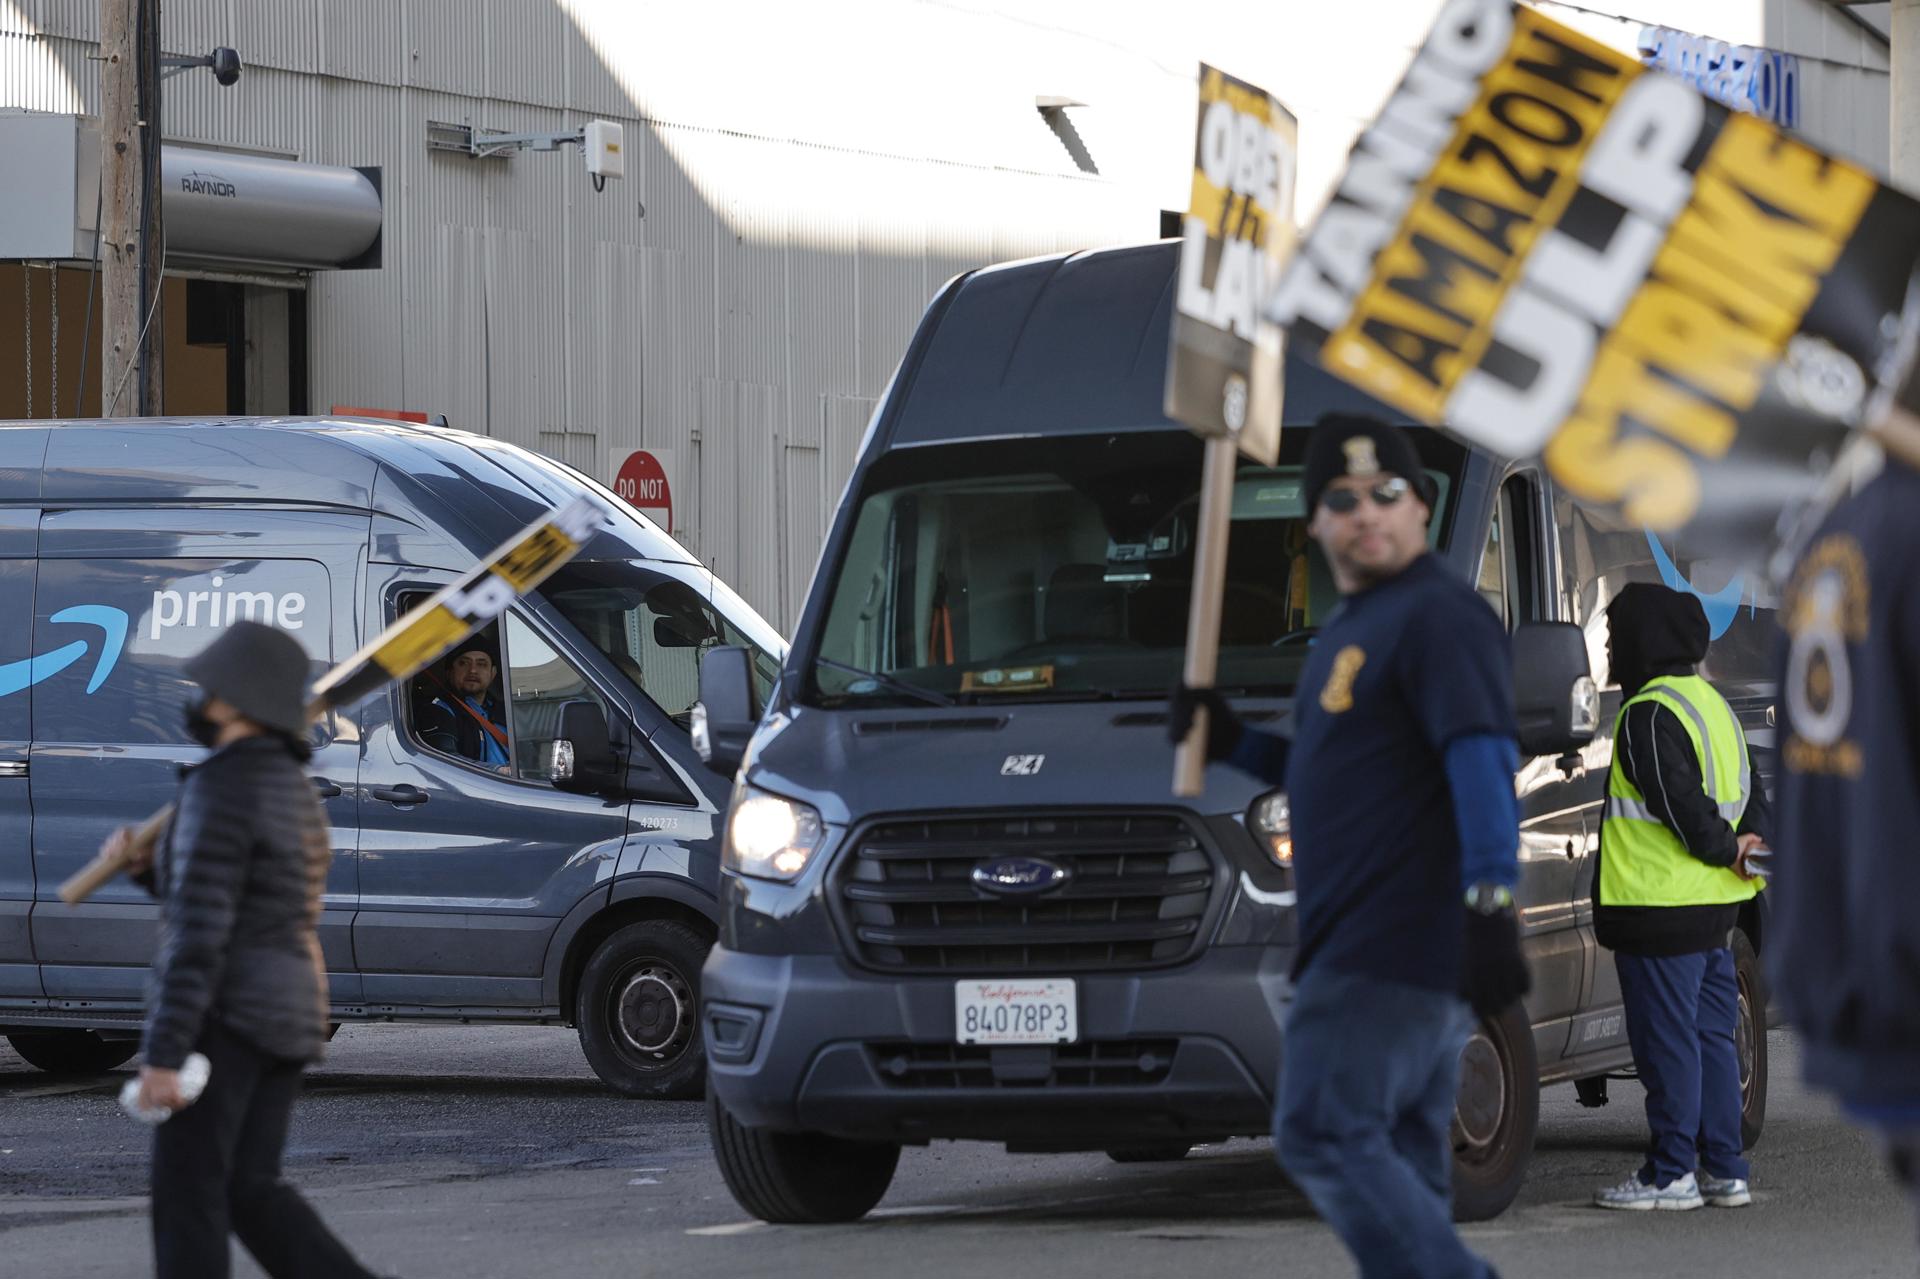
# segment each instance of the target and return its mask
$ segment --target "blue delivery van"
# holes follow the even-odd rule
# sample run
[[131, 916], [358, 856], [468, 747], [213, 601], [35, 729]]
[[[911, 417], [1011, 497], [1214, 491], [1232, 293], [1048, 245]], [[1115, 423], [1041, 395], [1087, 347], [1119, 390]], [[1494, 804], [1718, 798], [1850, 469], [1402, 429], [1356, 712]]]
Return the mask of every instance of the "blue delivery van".
[[172, 798], [179, 768], [202, 754], [183, 729], [184, 661], [239, 618], [270, 623], [302, 641], [319, 674], [548, 509], [592, 491], [615, 515], [580, 557], [478, 638], [483, 652], [456, 672], [445, 662], [317, 725], [311, 772], [331, 824], [334, 850], [321, 929], [335, 1018], [573, 1024], [597, 1074], [634, 1096], [697, 1096], [703, 1076], [696, 980], [718, 922], [718, 827], [727, 789], [692, 753], [687, 729], [703, 650], [742, 645], [766, 694], [785, 652], [780, 637], [679, 545], [591, 480], [535, 454], [464, 431], [354, 420], [148, 420], [0, 424], [0, 1031], [26, 1061], [56, 1072], [107, 1069], [135, 1052], [156, 907], [137, 886], [119, 879], [75, 909], [55, 895], [115, 826], [137, 822]]
[[[721, 647], [706, 655], [695, 735], [716, 768], [737, 778], [724, 851], [722, 931], [703, 975], [713, 1134], [721, 1169], [744, 1208], [771, 1221], [858, 1217], [884, 1195], [903, 1144], [980, 1139], [1021, 1151], [1104, 1150], [1121, 1160], [1178, 1159], [1197, 1143], [1267, 1132], [1283, 1045], [1278, 1023], [1296, 938], [1288, 798], [1223, 765], [1209, 769], [1202, 797], [1173, 797], [1164, 698], [1182, 668], [1203, 445], [1161, 411], [1177, 242], [1013, 263], [957, 277], [934, 298], [871, 424], [772, 699], [755, 684], [755, 654]], [[1516, 1195], [1531, 1150], [1541, 1085], [1573, 1083], [1590, 1105], [1631, 1061], [1614, 961], [1593, 935], [1592, 884], [1618, 689], [1606, 686], [1604, 606], [1626, 581], [1661, 581], [1702, 592], [1718, 637], [1705, 671], [1738, 710], [1764, 770], [1771, 767], [1771, 597], [1681, 546], [1583, 510], [1533, 464], [1508, 464], [1416, 427], [1416, 445], [1438, 492], [1431, 546], [1513, 630], [1521, 724], [1519, 905], [1534, 987], [1524, 1006], [1482, 1024], [1466, 1046], [1453, 1131], [1457, 1212], [1494, 1216]], [[1405, 419], [1308, 365], [1287, 366], [1279, 465], [1239, 461], [1232, 501], [1218, 681], [1250, 721], [1285, 732], [1294, 683], [1338, 593], [1304, 526], [1299, 463], [1315, 420], [1334, 409]], [[1740, 1046], [1748, 1141], [1758, 1138], [1766, 1092], [1763, 893], [1733, 935], [1741, 982]]]

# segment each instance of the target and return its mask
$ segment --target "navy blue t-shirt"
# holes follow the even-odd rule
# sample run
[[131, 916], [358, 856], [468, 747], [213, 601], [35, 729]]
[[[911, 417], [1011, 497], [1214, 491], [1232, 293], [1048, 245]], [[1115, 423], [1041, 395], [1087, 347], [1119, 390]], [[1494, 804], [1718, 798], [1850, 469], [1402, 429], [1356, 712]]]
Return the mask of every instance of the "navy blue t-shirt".
[[1771, 984], [1801, 1037], [1805, 1077], [1853, 1104], [1879, 1103], [1881, 1122], [1920, 1105], [1920, 858], [1915, 832], [1920, 829], [1920, 472], [1890, 459], [1879, 476], [1833, 511], [1803, 551], [1777, 612], [1785, 640], [1780, 670], [1774, 883], [1768, 960]]
[[1515, 735], [1510, 640], [1497, 615], [1467, 584], [1429, 553], [1395, 578], [1349, 597], [1319, 633], [1298, 689], [1286, 782], [1291, 808], [1300, 934], [1295, 976], [1313, 965], [1436, 989], [1458, 989], [1465, 919], [1458, 832], [1443, 756], [1450, 741], [1467, 734]]

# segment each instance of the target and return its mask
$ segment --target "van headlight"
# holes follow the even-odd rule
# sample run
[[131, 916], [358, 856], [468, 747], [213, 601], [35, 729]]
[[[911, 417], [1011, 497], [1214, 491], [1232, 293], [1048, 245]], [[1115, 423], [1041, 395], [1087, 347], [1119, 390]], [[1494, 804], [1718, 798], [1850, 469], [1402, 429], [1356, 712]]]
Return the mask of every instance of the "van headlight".
[[1290, 807], [1286, 792], [1275, 791], [1257, 799], [1248, 813], [1247, 826], [1254, 834], [1262, 849], [1277, 866], [1291, 868], [1293, 861], [1293, 846], [1290, 829]]
[[824, 840], [824, 827], [819, 814], [813, 807], [745, 786], [729, 813], [723, 850], [723, 866], [745, 876], [788, 882], [798, 877]]

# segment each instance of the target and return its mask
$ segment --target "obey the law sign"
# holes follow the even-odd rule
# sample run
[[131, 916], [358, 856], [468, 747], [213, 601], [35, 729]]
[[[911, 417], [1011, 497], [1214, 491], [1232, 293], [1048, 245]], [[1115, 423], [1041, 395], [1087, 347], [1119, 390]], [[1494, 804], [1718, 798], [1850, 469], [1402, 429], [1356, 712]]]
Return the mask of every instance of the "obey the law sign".
[[1165, 413], [1203, 435], [1231, 437], [1242, 451], [1271, 466], [1277, 458], [1280, 428], [1282, 332], [1262, 311], [1294, 242], [1293, 197], [1297, 167], [1297, 124], [1291, 113], [1264, 90], [1202, 63], [1190, 207], [1183, 220], [1183, 239], [1164, 399]]
[[1895, 351], [1909, 282], [1920, 259], [1920, 204], [1763, 120], [1710, 101], [1685, 84], [1508, 0], [1451, 0], [1383, 111], [1358, 140], [1337, 190], [1302, 242], [1268, 309], [1301, 351], [1391, 406], [1508, 458], [1541, 454], [1555, 479], [1578, 499], [1658, 532], [1683, 529], [1732, 548], [1764, 549], [1785, 510], [1803, 500], [1882, 380], [1898, 384]]

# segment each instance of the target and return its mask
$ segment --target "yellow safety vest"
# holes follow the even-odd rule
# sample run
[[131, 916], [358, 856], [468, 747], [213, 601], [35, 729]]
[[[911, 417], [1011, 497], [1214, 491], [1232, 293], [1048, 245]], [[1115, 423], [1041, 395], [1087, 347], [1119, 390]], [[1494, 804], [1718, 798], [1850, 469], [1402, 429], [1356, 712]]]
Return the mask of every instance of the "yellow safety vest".
[[1731, 869], [1709, 865], [1689, 854], [1678, 836], [1648, 810], [1643, 794], [1623, 775], [1621, 729], [1629, 707], [1652, 700], [1677, 714], [1694, 747], [1703, 779], [1703, 788], [1728, 824], [1737, 826], [1748, 801], [1749, 762], [1744, 735], [1730, 706], [1707, 681], [1697, 676], [1668, 676], [1655, 678], [1623, 705], [1616, 724], [1603, 836], [1599, 898], [1601, 905], [1677, 907], [1737, 903], [1753, 898], [1759, 890], [1759, 882], [1742, 878]]

